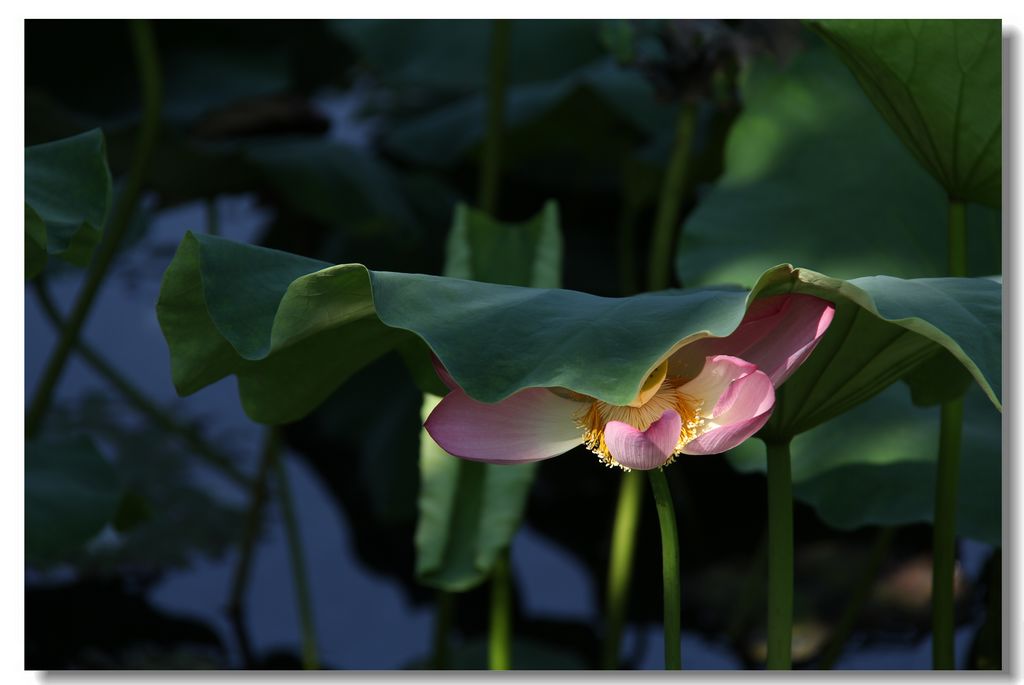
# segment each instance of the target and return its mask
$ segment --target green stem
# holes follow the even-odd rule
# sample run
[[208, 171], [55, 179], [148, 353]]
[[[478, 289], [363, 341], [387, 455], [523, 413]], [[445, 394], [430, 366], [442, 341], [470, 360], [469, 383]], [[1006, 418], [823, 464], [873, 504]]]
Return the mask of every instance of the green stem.
[[[251, 482], [234, 464], [228, 457], [218, 452], [207, 443], [193, 427], [176, 422], [152, 401], [136, 388], [96, 351], [83, 340], [78, 339], [75, 348], [79, 355], [100, 375], [116, 389], [141, 413], [166, 432], [179, 434], [198, 456], [220, 471], [224, 475], [240, 486], [249, 487]], [[43, 279], [37, 279], [35, 283], [37, 297], [45, 314], [58, 331], [63, 330], [64, 322], [46, 287]]]
[[486, 136], [483, 145], [479, 195], [480, 207], [494, 218], [497, 213], [502, 149], [510, 21], [497, 19], [493, 21], [487, 93], [488, 103]]
[[766, 442], [767, 452], [768, 507], [768, 558], [769, 580], [767, 635], [767, 668], [773, 670], [791, 669], [791, 652], [794, 584], [793, 577], [793, 523], [790, 451], [788, 442]]
[[666, 477], [662, 469], [647, 471], [651, 483], [659, 519], [662, 547], [663, 585], [663, 609], [665, 664], [665, 670], [678, 670], [682, 668], [681, 657], [681, 603], [679, 569], [679, 544], [675, 513], [671, 494]]
[[889, 553], [896, 530], [891, 527], [884, 527], [879, 530], [870, 552], [859, 574], [858, 581], [830, 640], [818, 662], [818, 668], [822, 670], [832, 669], [838, 661], [869, 598], [879, 573]]
[[620, 643], [627, 612], [632, 576], [636, 537], [640, 519], [644, 475], [639, 472], [631, 471], [623, 474], [621, 481], [612, 536], [606, 596], [607, 613], [606, 630], [601, 667], [615, 670], [619, 665]]
[[267, 484], [270, 470], [277, 458], [279, 448], [276, 430], [271, 429], [266, 432], [257, 474], [252, 482], [244, 534], [241, 545], [239, 559], [234, 571], [227, 611], [234, 625], [246, 665], [250, 668], [253, 663], [253, 658], [244, 621], [244, 597], [248, 584], [254, 547], [262, 522], [263, 512], [268, 496]]
[[677, 123], [675, 137], [668, 167], [663, 180], [650, 248], [648, 263], [648, 289], [653, 291], [668, 288], [670, 281], [670, 266], [674, 261], [671, 249], [677, 232], [680, 206], [684, 197], [688, 179], [688, 161], [695, 128], [696, 116], [696, 106], [692, 104], [684, 104], [680, 112]]
[[956, 277], [967, 277], [967, 241], [966, 218], [966, 207], [963, 202], [951, 201], [948, 210], [948, 268], [949, 276]]
[[56, 346], [42, 375], [39, 386], [26, 414], [26, 438], [37, 434], [65, 365], [74, 347], [127, 228], [142, 190], [142, 185], [156, 139], [159, 123], [161, 100], [161, 82], [158, 58], [151, 25], [145, 20], [133, 20], [129, 23], [134, 54], [142, 90], [143, 114], [132, 163], [126, 184], [88, 270], [81, 290]]
[[450, 659], [448, 641], [448, 636], [451, 630], [454, 614], [455, 595], [449, 591], [438, 590], [436, 602], [436, 616], [433, 645], [433, 669], [442, 670], [449, 668]]
[[508, 551], [506, 550], [498, 555], [492, 574], [491, 592], [489, 647], [489, 670], [510, 670], [512, 666], [511, 641], [512, 637], [512, 623], [511, 588], [509, 570]]
[[278, 486], [278, 494], [288, 542], [292, 573], [299, 607], [302, 636], [302, 663], [305, 670], [319, 669], [316, 633], [304, 554], [286, 470], [281, 454], [279, 429], [271, 426], [267, 439], [269, 443], [267, 449], [272, 450], [274, 467]]
[[[946, 670], [955, 669], [954, 648], [955, 604], [954, 585], [957, 489], [958, 485], [963, 417], [963, 397], [942, 404], [940, 416], [940, 430], [933, 535], [933, 593], [932, 598], [933, 668]], [[948, 217], [948, 268], [950, 276], [963, 277], [967, 274], [966, 241], [966, 208], [964, 203], [950, 200]]]

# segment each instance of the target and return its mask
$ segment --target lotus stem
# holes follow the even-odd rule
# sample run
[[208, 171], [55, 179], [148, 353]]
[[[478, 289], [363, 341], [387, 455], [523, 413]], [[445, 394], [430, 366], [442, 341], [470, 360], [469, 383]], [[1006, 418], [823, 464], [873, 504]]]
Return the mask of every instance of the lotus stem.
[[277, 457], [279, 446], [276, 431], [268, 430], [265, 435], [261, 456], [256, 476], [252, 483], [246, 519], [246, 526], [240, 548], [239, 558], [233, 575], [230, 598], [227, 607], [227, 612], [233, 623], [246, 666], [251, 669], [254, 661], [245, 624], [244, 597], [248, 585], [255, 542], [258, 536], [268, 495], [268, 483], [270, 471]]
[[640, 472], [630, 471], [622, 475], [612, 535], [606, 598], [607, 612], [606, 629], [601, 666], [606, 669], [618, 669], [620, 644], [626, 617], [632, 577], [636, 537], [641, 515], [641, 501], [644, 477]]
[[[954, 585], [957, 494], [963, 418], [963, 397], [942, 404], [940, 415], [940, 427], [933, 535], [932, 652], [934, 669], [950, 670], [955, 668], [954, 645], [955, 607]], [[966, 208], [963, 202], [950, 201], [948, 217], [948, 270], [950, 276], [963, 277], [967, 275], [966, 220]]]
[[767, 668], [773, 670], [787, 670], [791, 668], [791, 653], [794, 585], [793, 576], [793, 517], [790, 446], [788, 441], [767, 443], [768, 519], [768, 572], [769, 577], [767, 639]]
[[278, 427], [269, 427], [268, 432], [266, 449], [270, 451], [278, 487], [278, 496], [287, 537], [292, 572], [299, 610], [302, 636], [302, 665], [305, 670], [317, 670], [319, 665], [316, 633], [304, 553], [286, 469], [283, 460], [280, 447], [280, 433]]
[[654, 495], [659, 521], [662, 545], [663, 589], [664, 656], [665, 670], [678, 670], [682, 668], [680, 623], [681, 619], [681, 604], [679, 566], [679, 545], [675, 514], [672, 498], [667, 480], [662, 469], [655, 469], [648, 472]]
[[510, 24], [509, 20], [493, 20], [489, 72], [487, 91], [487, 123], [486, 134], [483, 146], [479, 194], [480, 207], [492, 217], [497, 217], [504, 120], [505, 98]]
[[39, 386], [26, 414], [26, 437], [30, 438], [37, 433], [48, 410], [55, 390], [67, 361], [77, 341], [97, 295], [126, 231], [142, 190], [144, 177], [149, 164], [159, 128], [162, 93], [160, 70], [152, 26], [146, 20], [131, 20], [129, 24], [134, 56], [142, 90], [142, 118], [131, 166], [125, 186], [87, 272], [84, 283], [41, 378]]
[[510, 670], [512, 666], [512, 616], [511, 583], [509, 569], [508, 549], [498, 555], [492, 572], [489, 643], [489, 670]]
[[444, 590], [438, 590], [436, 600], [436, 610], [433, 649], [433, 669], [438, 670], [444, 670], [450, 667], [450, 661], [448, 637], [453, 622], [454, 614], [455, 594]]
[[673, 262], [672, 247], [678, 228], [679, 212], [685, 193], [688, 180], [688, 164], [696, 123], [696, 105], [688, 103], [683, 105], [678, 117], [674, 142], [669, 163], [662, 184], [650, 248], [648, 264], [648, 289], [654, 291], [667, 288], [670, 283], [670, 269]]

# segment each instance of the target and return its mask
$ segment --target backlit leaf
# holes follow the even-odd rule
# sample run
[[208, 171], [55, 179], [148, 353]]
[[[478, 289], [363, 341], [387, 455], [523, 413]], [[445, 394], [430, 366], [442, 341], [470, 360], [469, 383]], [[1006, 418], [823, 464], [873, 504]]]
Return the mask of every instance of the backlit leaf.
[[813, 26], [840, 55], [883, 116], [922, 165], [938, 180], [953, 199], [984, 203], [997, 208], [1001, 207], [1002, 115], [1002, 36], [1000, 20], [827, 20], [812, 22]]

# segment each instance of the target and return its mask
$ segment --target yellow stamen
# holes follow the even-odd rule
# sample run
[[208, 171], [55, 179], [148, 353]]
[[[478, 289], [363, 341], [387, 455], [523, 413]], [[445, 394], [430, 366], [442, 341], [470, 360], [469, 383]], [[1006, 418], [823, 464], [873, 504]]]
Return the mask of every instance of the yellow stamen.
[[[663, 376], [653, 393], [647, 393], [647, 400], [637, 406], [623, 406], [611, 405], [599, 400], [592, 401], [578, 418], [578, 424], [583, 431], [583, 442], [588, 449], [598, 455], [602, 462], [609, 467], [617, 466], [627, 471], [631, 469], [619, 463], [609, 452], [604, 435], [605, 426], [612, 420], [626, 423], [644, 432], [668, 410], [676, 411], [682, 419], [679, 440], [674, 451], [666, 461], [665, 465], [671, 463], [687, 443], [704, 432], [703, 401], [680, 392], [679, 388], [686, 383], [686, 379]], [[660, 366], [652, 376], [663, 371]]]

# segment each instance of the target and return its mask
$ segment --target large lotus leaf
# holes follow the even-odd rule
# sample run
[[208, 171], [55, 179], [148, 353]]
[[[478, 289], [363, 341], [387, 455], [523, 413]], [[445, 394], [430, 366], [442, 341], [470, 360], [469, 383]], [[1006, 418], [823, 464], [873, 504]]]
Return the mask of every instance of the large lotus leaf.
[[[419, 580], [428, 585], [451, 591], [463, 591], [478, 584], [489, 576], [499, 553], [508, 547], [521, 521], [536, 471], [536, 464], [497, 466], [459, 459], [443, 451], [426, 432], [422, 430], [420, 448], [420, 476], [419, 519], [416, 534], [416, 572]], [[557, 205], [550, 201], [533, 219], [522, 224], [504, 224], [496, 221], [483, 212], [460, 205], [456, 208], [454, 222], [448, 239], [445, 272], [447, 276], [503, 284], [553, 288], [561, 284], [562, 247]], [[424, 421], [440, 400], [437, 396], [425, 393], [422, 410]]]
[[880, 112], [919, 161], [955, 199], [985, 203], [995, 208], [1001, 207], [1002, 41], [1000, 20], [825, 20], [811, 23], [844, 60]]
[[[509, 164], [530, 155], [536, 147], [570, 146], [578, 155], [594, 156], [622, 140], [623, 133], [627, 132], [637, 139], [671, 129], [675, 111], [672, 107], [657, 100], [653, 86], [637, 71], [624, 68], [606, 58], [559, 78], [510, 88], [506, 95], [505, 130], [511, 141], [506, 147]], [[472, 95], [436, 109], [395, 127], [385, 138], [385, 146], [394, 153], [419, 164], [438, 167], [453, 165], [464, 158], [482, 142], [485, 132], [487, 102], [483, 95]], [[559, 117], [566, 108], [577, 114], [574, 118]], [[550, 120], [557, 136], [541, 124]]]
[[99, 533], [114, 517], [121, 495], [121, 487], [116, 473], [88, 438], [37, 441], [26, 444], [25, 461], [25, 556], [31, 561], [44, 563], [59, 561]]
[[[989, 279], [900, 279], [880, 276], [844, 281], [784, 265], [765, 271], [751, 293], [726, 287], [647, 293], [625, 298], [605, 298], [568, 290], [525, 288], [426, 275], [371, 271], [358, 264], [332, 265], [272, 250], [188, 233], [167, 271], [157, 307], [161, 326], [170, 347], [173, 379], [179, 392], [187, 395], [225, 376], [237, 374], [244, 409], [258, 422], [287, 422], [305, 415], [352, 372], [392, 348], [421, 338], [441, 360], [458, 383], [475, 399], [494, 403], [523, 388], [560, 386], [616, 404], [629, 404], [650, 372], [679, 345], [707, 336], [726, 336], [737, 327], [751, 298], [792, 291], [817, 295], [837, 302], [843, 311], [828, 336], [838, 341], [815, 358], [839, 352], [843, 330], [862, 346], [876, 335], [860, 330], [888, 320], [878, 335], [905, 334], [931, 350], [917, 351], [917, 343], [902, 346], [922, 361], [945, 347], [971, 374], [998, 407], [1001, 393], [1001, 285]], [[829, 366], [830, 406], [842, 406], [850, 395], [881, 390], [879, 378], [891, 381], [910, 370], [906, 352], [888, 357], [897, 369], [869, 360], [858, 367]], [[821, 411], [783, 406], [779, 412], [803, 422]], [[817, 390], [809, 378], [805, 397]]]
[[[844, 281], [808, 274], [810, 289], [803, 285], [795, 290], [826, 296], [831, 288], [839, 294], [834, 320], [812, 357], [781, 387], [775, 410], [765, 430], [766, 434], [780, 439], [797, 435], [857, 405], [944, 351], [933, 343], [946, 335], [957, 342], [952, 346], [939, 343], [977, 379], [996, 406], [1001, 408], [1001, 284], [982, 278], [897, 279], [882, 275]], [[948, 380], [956, 389], [964, 389], [959, 375]]]
[[[452, 90], [482, 89], [487, 83], [493, 25], [493, 20], [345, 20], [331, 23], [332, 30], [352, 45], [370, 71], [387, 84], [398, 86]], [[568, 20], [546, 21], [510, 21], [507, 75], [510, 84], [551, 79], [591, 61], [601, 55], [602, 48], [598, 39], [599, 24], [594, 21]]]
[[[906, 387], [897, 384], [843, 415], [794, 438], [791, 447], [794, 496], [813, 507], [825, 522], [838, 528], [849, 529], [870, 525], [899, 525], [933, 520], [939, 416], [938, 407], [923, 408], [912, 405]], [[957, 534], [998, 546], [1001, 542], [1001, 416], [976, 386], [966, 396], [957, 510]], [[765, 471], [764, 446], [758, 441], [748, 441], [729, 454], [729, 460], [739, 471]]]
[[[47, 254], [57, 256], [79, 266], [87, 264], [100, 237], [111, 201], [112, 191], [111, 175], [107, 164], [104, 137], [98, 128], [75, 136], [25, 148], [26, 270], [28, 274], [38, 273], [45, 256], [36, 247], [44, 243]], [[29, 252], [29, 241], [34, 245]]]
[[[948, 201], [942, 187], [920, 167], [885, 122], [839, 59], [823, 46], [808, 50], [785, 68], [768, 61], [756, 63], [743, 81], [744, 110], [735, 122], [725, 145], [725, 172], [686, 219], [679, 242], [676, 265], [679, 278], [688, 286], [728, 282], [751, 286], [762, 271], [783, 261], [810, 265], [839, 279], [881, 273], [905, 278], [947, 275], [946, 236]], [[968, 206], [970, 275], [986, 275], [1000, 272], [1001, 229], [999, 213], [981, 205]]]

